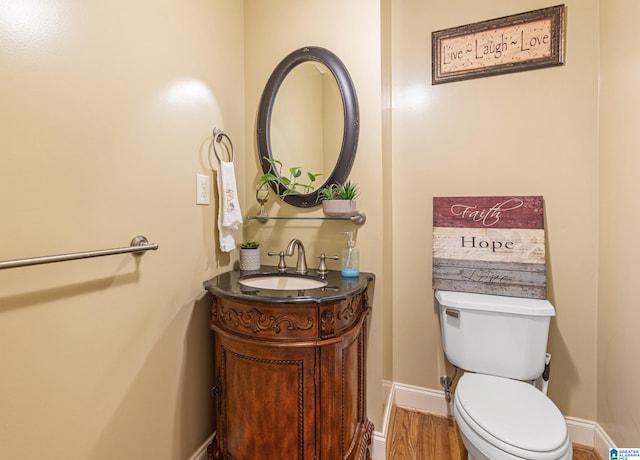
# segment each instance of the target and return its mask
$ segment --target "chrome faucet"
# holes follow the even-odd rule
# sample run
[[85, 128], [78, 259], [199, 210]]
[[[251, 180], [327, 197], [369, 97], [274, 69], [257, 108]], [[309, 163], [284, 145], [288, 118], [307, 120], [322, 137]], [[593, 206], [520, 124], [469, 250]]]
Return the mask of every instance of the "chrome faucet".
[[298, 238], [293, 238], [289, 243], [286, 249], [285, 254], [288, 256], [293, 256], [296, 245], [298, 249], [298, 257], [295, 269], [295, 272], [299, 274], [307, 274], [308, 272], [305, 251], [303, 244]]

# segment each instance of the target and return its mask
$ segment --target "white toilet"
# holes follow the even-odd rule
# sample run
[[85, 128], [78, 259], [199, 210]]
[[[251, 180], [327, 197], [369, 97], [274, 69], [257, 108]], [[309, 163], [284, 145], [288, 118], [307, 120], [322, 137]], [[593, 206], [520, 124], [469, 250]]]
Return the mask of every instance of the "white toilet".
[[440, 307], [441, 329], [444, 351], [449, 361], [457, 367], [466, 371], [457, 384], [454, 400], [454, 414], [465, 446], [469, 453], [469, 460], [568, 460], [572, 458], [572, 448], [564, 418], [556, 406], [545, 394], [532, 384], [544, 371], [550, 317], [555, 315], [555, 308], [546, 300], [531, 299], [447, 291], [435, 291]]

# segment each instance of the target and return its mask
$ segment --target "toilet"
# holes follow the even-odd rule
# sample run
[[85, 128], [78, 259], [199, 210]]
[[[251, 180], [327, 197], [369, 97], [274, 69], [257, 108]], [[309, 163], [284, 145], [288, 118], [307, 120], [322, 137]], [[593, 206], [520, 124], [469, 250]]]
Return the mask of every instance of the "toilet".
[[454, 414], [463, 442], [469, 453], [469, 460], [568, 460], [572, 458], [572, 448], [564, 418], [553, 402], [532, 383], [544, 372], [550, 318], [555, 315], [555, 308], [546, 300], [437, 290], [436, 295], [439, 304], [443, 347], [448, 360], [455, 366], [465, 371], [457, 384], [454, 399]]

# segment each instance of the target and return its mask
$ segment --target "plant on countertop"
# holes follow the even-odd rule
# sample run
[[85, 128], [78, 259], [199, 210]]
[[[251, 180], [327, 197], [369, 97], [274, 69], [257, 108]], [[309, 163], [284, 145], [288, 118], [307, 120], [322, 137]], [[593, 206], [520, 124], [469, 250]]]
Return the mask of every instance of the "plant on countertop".
[[334, 183], [321, 189], [318, 196], [319, 200], [355, 200], [359, 195], [358, 185], [352, 183], [349, 179], [343, 184]]
[[[281, 199], [286, 196], [300, 193], [309, 194], [314, 188], [313, 184], [319, 176], [324, 175], [319, 173], [316, 174], [307, 172], [308, 183], [302, 183], [297, 181], [303, 174], [302, 168], [298, 167], [293, 167], [289, 168], [289, 177], [285, 177], [282, 173], [283, 163], [278, 160], [263, 157], [270, 165], [270, 171], [260, 177], [261, 184], [257, 187], [259, 191], [265, 183], [271, 183], [275, 185], [275, 189], [277, 194]], [[302, 190], [301, 192], [298, 188]]]
[[261, 252], [259, 249], [260, 244], [255, 241], [247, 241], [240, 244], [239, 259], [240, 270], [245, 271], [250, 271], [259, 270], [261, 265]]

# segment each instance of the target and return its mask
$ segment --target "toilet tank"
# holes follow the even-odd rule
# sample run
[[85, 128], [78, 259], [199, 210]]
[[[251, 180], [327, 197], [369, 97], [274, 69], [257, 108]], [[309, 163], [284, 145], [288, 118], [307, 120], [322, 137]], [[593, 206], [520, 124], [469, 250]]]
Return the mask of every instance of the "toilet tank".
[[550, 317], [555, 315], [555, 310], [551, 303], [546, 300], [446, 291], [436, 291], [436, 298], [439, 304], [442, 340], [445, 354], [452, 364], [464, 370], [522, 380], [532, 380], [540, 376], [544, 369]]

